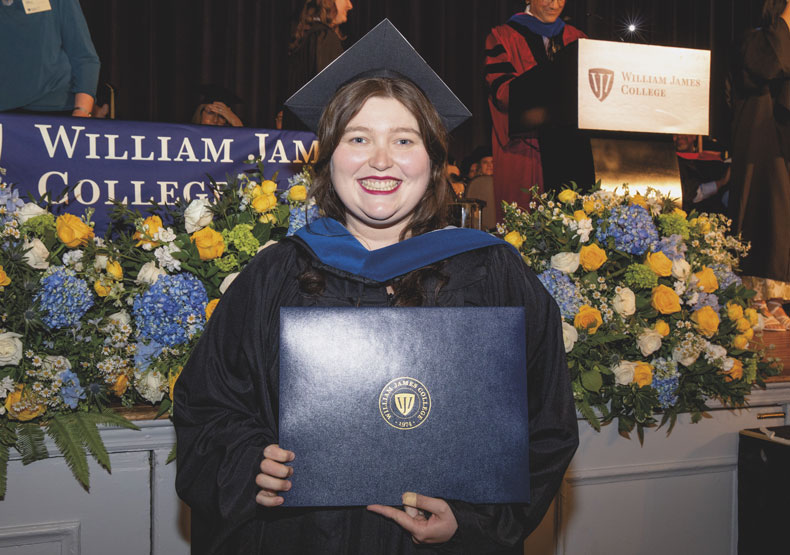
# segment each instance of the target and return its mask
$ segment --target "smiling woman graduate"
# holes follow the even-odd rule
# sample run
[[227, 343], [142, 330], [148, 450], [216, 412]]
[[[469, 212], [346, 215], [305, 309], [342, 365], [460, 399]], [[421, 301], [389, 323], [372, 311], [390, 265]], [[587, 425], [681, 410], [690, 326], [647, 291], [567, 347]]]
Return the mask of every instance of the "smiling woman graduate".
[[[325, 217], [262, 252], [242, 272], [221, 299], [176, 387], [174, 418], [178, 439], [177, 491], [192, 509], [192, 553], [349, 553], [372, 554], [447, 553], [522, 553], [522, 541], [539, 523], [557, 490], [579, 440], [563, 345], [559, 310], [553, 300], [511, 246], [485, 233], [469, 229], [445, 228], [447, 131], [469, 116], [465, 108], [389, 22], [385, 20], [289, 100], [288, 105], [319, 136], [319, 151], [313, 193]], [[529, 422], [530, 504], [474, 505], [463, 501], [431, 497], [431, 492], [404, 493], [404, 510], [395, 507], [291, 508], [282, 505], [295, 476], [290, 464], [299, 454], [278, 447], [279, 312], [285, 306], [387, 307], [392, 306], [517, 306], [525, 309]], [[339, 454], [349, 447], [336, 445]]]

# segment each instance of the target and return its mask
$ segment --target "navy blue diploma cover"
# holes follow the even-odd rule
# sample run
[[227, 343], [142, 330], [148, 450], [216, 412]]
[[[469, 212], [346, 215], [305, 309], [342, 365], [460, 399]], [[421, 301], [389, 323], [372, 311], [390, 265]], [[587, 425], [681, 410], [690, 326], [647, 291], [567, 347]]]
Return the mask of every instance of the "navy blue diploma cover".
[[402, 492], [411, 491], [434, 497], [478, 503], [521, 503], [529, 501], [528, 423], [524, 308], [518, 307], [408, 308], [292, 308], [281, 308], [279, 436], [280, 447], [294, 451], [292, 489], [283, 494], [286, 506], [341, 506], [379, 504], [400, 505]]

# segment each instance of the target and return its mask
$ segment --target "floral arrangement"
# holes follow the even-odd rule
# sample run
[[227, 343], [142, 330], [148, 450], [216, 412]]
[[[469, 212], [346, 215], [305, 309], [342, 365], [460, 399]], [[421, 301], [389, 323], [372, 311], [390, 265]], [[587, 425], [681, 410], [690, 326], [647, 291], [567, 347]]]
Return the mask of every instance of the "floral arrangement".
[[82, 217], [67, 213], [56, 215], [48, 202], [24, 202], [0, 174], [0, 425], [0, 498], [4, 497], [10, 448], [18, 450], [25, 464], [49, 456], [43, 440], [49, 434], [82, 486], [89, 489], [88, 453], [109, 471], [110, 462], [97, 428], [101, 425], [136, 427], [110, 408], [116, 405], [156, 404], [160, 416], [172, 410], [172, 391], [179, 374], [220, 297], [244, 265], [258, 252], [318, 216], [316, 206], [306, 201], [311, 183], [310, 168], [291, 178], [278, 198], [276, 175], [266, 180], [260, 160], [250, 160], [251, 170], [228, 179], [227, 185], [212, 184], [210, 195], [170, 207], [152, 207], [146, 216], [116, 204], [108, 238], [95, 237], [90, 210]]
[[619, 432], [627, 437], [635, 426], [641, 442], [645, 428], [668, 423], [670, 432], [679, 413], [689, 412], [696, 423], [702, 416], [712, 398], [728, 406], [744, 406], [753, 385], [764, 385], [762, 378], [779, 372], [761, 349], [751, 349], [762, 327], [762, 317], [749, 304], [754, 292], [745, 288], [735, 271], [749, 247], [729, 233], [731, 222], [721, 215], [686, 214], [670, 199], [651, 189], [644, 195], [617, 194], [599, 189], [583, 196], [572, 187], [557, 194], [534, 194], [530, 212], [504, 203], [505, 216], [497, 231], [520, 252], [558, 304], [563, 320], [563, 335], [577, 409], [596, 430], [617, 419]]

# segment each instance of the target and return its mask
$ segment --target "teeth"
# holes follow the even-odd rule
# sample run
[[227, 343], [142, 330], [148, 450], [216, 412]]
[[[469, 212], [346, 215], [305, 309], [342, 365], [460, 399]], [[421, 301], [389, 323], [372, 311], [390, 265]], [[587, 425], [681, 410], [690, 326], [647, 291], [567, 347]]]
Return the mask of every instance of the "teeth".
[[382, 180], [364, 179], [359, 181], [362, 187], [369, 190], [380, 191], [390, 191], [395, 189], [401, 182], [400, 180], [390, 179], [392, 180]]

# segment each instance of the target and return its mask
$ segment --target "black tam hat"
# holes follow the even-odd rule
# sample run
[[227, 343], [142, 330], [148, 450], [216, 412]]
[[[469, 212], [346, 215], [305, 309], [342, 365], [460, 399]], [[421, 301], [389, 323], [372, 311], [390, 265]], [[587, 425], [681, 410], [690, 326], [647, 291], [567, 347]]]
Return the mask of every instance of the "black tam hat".
[[378, 76], [410, 79], [422, 90], [440, 114], [448, 130], [452, 130], [472, 115], [469, 111], [388, 19], [384, 20], [375, 27], [289, 98], [284, 104], [309, 128], [316, 131], [323, 110], [337, 90], [342, 86], [357, 79]]

